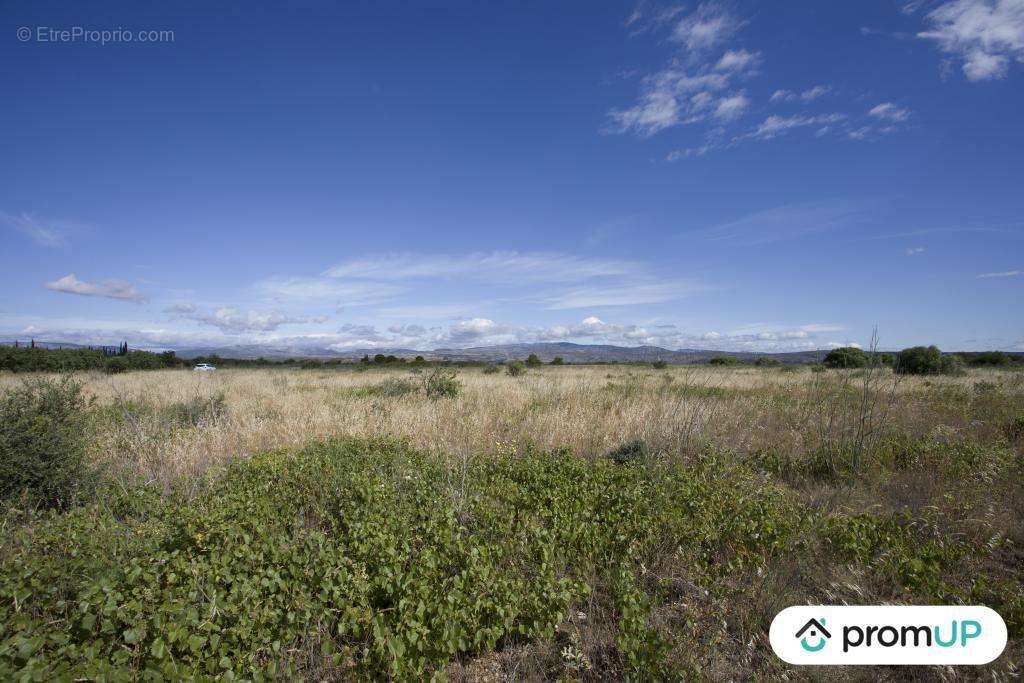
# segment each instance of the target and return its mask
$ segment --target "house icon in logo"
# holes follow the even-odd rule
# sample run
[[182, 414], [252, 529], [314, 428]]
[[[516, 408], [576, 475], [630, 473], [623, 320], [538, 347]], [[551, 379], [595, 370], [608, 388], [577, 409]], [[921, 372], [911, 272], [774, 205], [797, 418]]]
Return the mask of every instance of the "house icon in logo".
[[[800, 639], [801, 645], [803, 649], [809, 652], [817, 652], [823, 649], [831, 635], [824, 625], [826, 619], [822, 618], [820, 620], [811, 618], [796, 634], [795, 637]], [[812, 644], [808, 642], [808, 638], [812, 639], [818, 639], [816, 643]]]

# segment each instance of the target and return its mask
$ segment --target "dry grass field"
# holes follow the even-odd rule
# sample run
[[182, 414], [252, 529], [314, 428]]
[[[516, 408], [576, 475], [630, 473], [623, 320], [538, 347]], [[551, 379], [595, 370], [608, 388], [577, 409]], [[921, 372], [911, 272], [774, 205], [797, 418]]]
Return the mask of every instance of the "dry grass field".
[[[665, 508], [689, 490], [691, 517], [706, 514], [706, 539], [689, 548], [685, 535], [675, 549], [658, 545], [691, 522], [678, 515], [643, 545], [630, 569], [642, 610], [637, 641], [628, 639], [621, 586], [595, 569], [577, 578], [587, 585], [538, 637], [502, 638], [481, 648], [455, 646], [440, 672], [459, 680], [699, 676], [714, 678], [827, 678], [825, 673], [791, 670], [769, 654], [765, 630], [775, 612], [788, 604], [843, 602], [869, 604], [882, 602], [987, 604], [998, 610], [1010, 626], [1011, 642], [1001, 658], [982, 670], [914, 669], [914, 677], [942, 679], [1019, 676], [1024, 622], [1024, 464], [1024, 373], [975, 369], [958, 376], [898, 377], [887, 370], [815, 371], [808, 367], [740, 368], [614, 366], [537, 367], [519, 378], [471, 367], [458, 369], [461, 390], [455, 397], [429, 397], [423, 386], [432, 368], [227, 369], [208, 374], [177, 370], [79, 376], [90, 397], [89, 455], [113, 481], [136, 482], [165, 499], [196, 500], [227, 466], [270, 451], [294, 453], [315, 442], [393, 438], [435, 466], [439, 482], [430, 494], [451, 504], [458, 522], [472, 529], [472, 507], [490, 496], [492, 463], [517, 463], [550, 451], [583, 467], [574, 477], [619, 477], [618, 471], [640, 471], [652, 501], [674, 477], [700, 476], [658, 504]], [[325, 667], [300, 644], [286, 660], [301, 676], [360, 677], [376, 672], [403, 679], [434, 669], [405, 668], [393, 650], [379, 669], [362, 669], [372, 652], [347, 642], [346, 656]], [[832, 678], [902, 679], [907, 669], [834, 672]], [[571, 551], [555, 546], [559, 575], [573, 576]], [[7, 552], [32, 553], [9, 528], [3, 541]], [[3, 375], [0, 385], [14, 388], [23, 378]], [[747, 515], [765, 528], [735, 527]], [[24, 530], [42, 522], [20, 520]], [[565, 495], [576, 495], [570, 477]]]

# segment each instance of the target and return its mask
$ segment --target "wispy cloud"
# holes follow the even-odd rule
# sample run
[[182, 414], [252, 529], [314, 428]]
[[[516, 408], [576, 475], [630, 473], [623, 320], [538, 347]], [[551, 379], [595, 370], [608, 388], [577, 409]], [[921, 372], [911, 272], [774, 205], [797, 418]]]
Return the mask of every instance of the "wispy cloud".
[[64, 247], [68, 245], [67, 232], [67, 223], [55, 221], [44, 221], [26, 213], [15, 215], [0, 212], [0, 222], [30, 237], [37, 245], [50, 248]]
[[592, 286], [576, 288], [545, 298], [546, 308], [552, 310], [638, 305], [659, 303], [676, 300], [698, 293], [707, 291], [707, 287], [693, 281], [677, 280], [676, 281], [625, 283], [603, 286]]
[[1019, 276], [1022, 272], [1018, 270], [1014, 270], [1010, 271], [994, 272], [983, 273], [976, 276], [978, 279], [993, 278], [1003, 278]]
[[918, 33], [919, 38], [934, 41], [942, 51], [961, 59], [963, 73], [970, 82], [1005, 78], [1011, 61], [1024, 62], [1024, 3], [1019, 0], [955, 0], [941, 5], [925, 15], [929, 29]]
[[79, 280], [73, 272], [61, 278], [44, 284], [46, 288], [54, 291], [85, 296], [99, 297], [140, 303], [146, 301], [145, 297], [138, 292], [132, 284], [126, 281], [110, 279], [99, 282], [91, 282]]
[[864, 203], [842, 200], [824, 200], [791, 204], [756, 212], [732, 221], [690, 234], [703, 239], [739, 245], [754, 246], [816, 234], [849, 225], [859, 220], [866, 210]]
[[811, 126], [823, 126], [841, 121], [846, 118], [844, 114], [837, 113], [809, 116], [796, 115], [786, 117], [774, 115], [768, 116], [749, 136], [761, 139], [770, 139], [793, 129]]
[[737, 32], [742, 24], [738, 19], [725, 10], [723, 6], [714, 2], [705, 2], [698, 6], [694, 12], [682, 18], [675, 26], [671, 35], [671, 40], [684, 44], [689, 51], [696, 52], [707, 50], [718, 46]]
[[798, 91], [783, 89], [775, 90], [768, 100], [772, 103], [775, 103], [799, 100], [806, 103], [811, 102], [827, 94], [831, 91], [831, 87], [824, 85], [816, 85], [802, 91]]
[[265, 279], [256, 285], [258, 291], [272, 299], [291, 300], [334, 300], [343, 306], [371, 305], [389, 301], [405, 291], [404, 287], [390, 283], [345, 281], [330, 277], [283, 277], [279, 276]]
[[869, 115], [881, 119], [888, 120], [894, 122], [902, 122], [909, 118], [911, 112], [907, 109], [901, 108], [890, 102], [886, 102], [877, 105], [869, 111]]
[[525, 253], [508, 251], [473, 253], [459, 256], [410, 254], [396, 254], [356, 259], [339, 264], [327, 270], [325, 275], [332, 278], [358, 278], [388, 281], [412, 280], [422, 278], [470, 278], [478, 280], [505, 282], [571, 282], [597, 277], [619, 276], [635, 273], [640, 269], [639, 264], [621, 260], [596, 258], [554, 253]]
[[705, 121], [729, 121], [737, 118], [750, 105], [745, 93], [733, 89], [734, 80], [752, 77], [761, 59], [760, 53], [734, 47], [718, 52], [743, 24], [721, 4], [706, 1], [687, 15], [678, 9], [668, 18], [646, 23], [651, 31], [670, 24], [669, 43], [678, 46], [665, 67], [643, 78], [638, 101], [632, 107], [612, 109], [608, 114], [611, 132], [632, 133], [644, 137], [652, 136], [670, 127], [695, 124]]
[[906, 248], [905, 252], [907, 256], [912, 256], [919, 255], [925, 252], [925, 247], [915, 247], [913, 248]]
[[176, 317], [192, 320], [201, 324], [215, 327], [228, 334], [274, 331], [284, 324], [307, 323], [321, 323], [326, 321], [326, 317], [304, 317], [292, 316], [276, 310], [267, 312], [243, 311], [233, 307], [223, 307], [210, 311], [205, 311], [190, 303], [173, 305], [165, 311]]

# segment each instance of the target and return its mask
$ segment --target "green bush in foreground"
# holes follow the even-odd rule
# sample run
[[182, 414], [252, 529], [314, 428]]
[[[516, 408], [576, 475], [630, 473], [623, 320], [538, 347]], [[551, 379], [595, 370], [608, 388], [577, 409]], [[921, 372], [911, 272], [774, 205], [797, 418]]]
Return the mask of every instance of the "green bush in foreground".
[[60, 380], [33, 380], [24, 382], [20, 387], [7, 390], [0, 403], [0, 499], [27, 495], [31, 503], [49, 507], [66, 507], [74, 502], [87, 480], [85, 417], [86, 399], [82, 396], [82, 385], [65, 376]]
[[603, 459], [590, 463], [559, 452], [473, 458], [467, 465], [463, 495], [454, 489], [442, 459], [387, 441], [343, 441], [314, 446], [296, 454], [276, 452], [237, 462], [188, 497], [177, 493], [164, 500], [145, 489], [127, 490], [103, 504], [59, 514], [8, 510], [0, 543], [0, 679], [108, 679], [299, 676], [331, 671], [335, 677], [418, 679], [436, 677], [453, 658], [480, 654], [517, 641], [550, 641], [572, 610], [584, 609], [595, 592], [615, 620], [612, 658], [604, 664], [640, 680], [665, 677], [670, 637], [652, 624], [649, 615], [659, 593], [641, 577], [668, 548], [697, 584], [716, 590], [722, 576], [754, 570], [792, 547], [802, 511], [759, 475], [711, 455], [687, 468], [649, 462], [643, 467], [624, 467]]

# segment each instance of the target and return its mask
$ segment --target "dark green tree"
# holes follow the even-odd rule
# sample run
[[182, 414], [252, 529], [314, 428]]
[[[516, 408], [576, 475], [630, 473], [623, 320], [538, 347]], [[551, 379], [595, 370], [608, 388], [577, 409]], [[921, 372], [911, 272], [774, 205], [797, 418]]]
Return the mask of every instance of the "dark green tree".
[[846, 347], [842, 347], [831, 350], [824, 358], [823, 363], [826, 367], [843, 369], [848, 368], [859, 368], [866, 367], [869, 363], [869, 356], [861, 349], [857, 347], [850, 346]]

